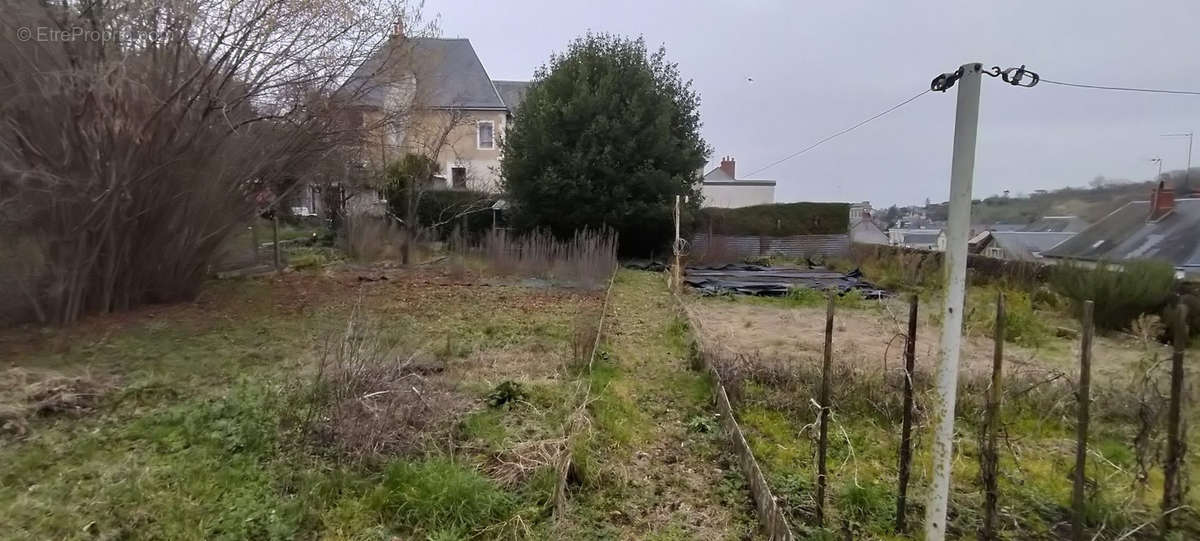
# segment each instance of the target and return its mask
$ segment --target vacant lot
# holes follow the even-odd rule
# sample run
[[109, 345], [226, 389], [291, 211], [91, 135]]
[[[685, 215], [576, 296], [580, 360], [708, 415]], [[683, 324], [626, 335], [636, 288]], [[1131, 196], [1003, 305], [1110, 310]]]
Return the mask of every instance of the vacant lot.
[[742, 538], [753, 532], [738, 476], [723, 474], [719, 435], [688, 429], [687, 420], [707, 416], [707, 381], [684, 372], [680, 393], [649, 398], [648, 381], [631, 378], [628, 371], [653, 359], [660, 370], [684, 366], [683, 339], [671, 327], [669, 297], [655, 301], [661, 317], [644, 321], [630, 302], [664, 292], [653, 274], [621, 280], [608, 319], [620, 332], [587, 368], [605, 291], [522, 286], [427, 271], [342, 267], [212, 284], [195, 302], [97, 318], [69, 330], [12, 329], [0, 337], [1, 384], [0, 509], [8, 538], [270, 539], [628, 538]]
[[[814, 515], [817, 398], [826, 310], [818, 295], [817, 300], [734, 297], [689, 298], [732, 395], [746, 434], [779, 498], [783, 500], [797, 530], [815, 534]], [[908, 538], [894, 529], [904, 347], [908, 308], [905, 300], [866, 301], [852, 298], [838, 302], [834, 328], [833, 414], [830, 435], [831, 517], [824, 532], [858, 538]], [[1006, 372], [1000, 473], [1001, 530], [1008, 539], [1057, 539], [1069, 532], [1069, 508], [1074, 452], [1074, 383], [1077, 379], [1078, 340], [1070, 335], [1078, 326], [1068, 315], [1037, 311], [1040, 322], [1016, 319], [1024, 333], [1005, 345]], [[1098, 338], [1094, 347], [1093, 418], [1089, 454], [1089, 539], [1116, 539], [1150, 521], [1128, 539], [1152, 538], [1162, 492], [1162, 397], [1166, 390], [1162, 362], [1170, 351], [1159, 343], [1122, 334]], [[960, 386], [950, 530], [957, 536], [973, 537], [981, 524], [982, 497], [978, 461], [978, 437], [994, 344], [984, 323], [992, 310], [990, 292], [972, 291]], [[908, 513], [911, 532], [919, 532], [932, 436], [922, 411], [932, 399], [932, 376], [940, 334], [939, 304], [926, 298], [921, 308], [917, 347], [915, 452]], [[1179, 521], [1188, 539], [1200, 534], [1200, 521], [1192, 510], [1181, 510]], [[1200, 439], [1192, 429], [1189, 464], [1200, 464]], [[1192, 477], [1189, 506], [1200, 504], [1200, 491]], [[1158, 419], [1154, 428], [1144, 433], [1141, 417]]]

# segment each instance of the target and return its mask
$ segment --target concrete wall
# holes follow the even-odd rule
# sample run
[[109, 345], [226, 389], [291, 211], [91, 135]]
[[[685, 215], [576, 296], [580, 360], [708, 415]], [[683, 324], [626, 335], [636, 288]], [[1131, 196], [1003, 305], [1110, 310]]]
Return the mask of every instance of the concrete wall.
[[748, 185], [732, 183], [723, 184], [707, 183], [702, 185], [702, 193], [705, 199], [702, 206], [709, 207], [734, 208], [764, 204], [771, 204], [775, 202], [774, 197], [775, 185]]

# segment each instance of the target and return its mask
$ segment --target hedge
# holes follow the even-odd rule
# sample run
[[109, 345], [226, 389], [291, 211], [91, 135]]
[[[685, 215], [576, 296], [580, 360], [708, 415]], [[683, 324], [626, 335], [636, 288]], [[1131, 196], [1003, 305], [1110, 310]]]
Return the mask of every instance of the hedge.
[[725, 208], [705, 208], [700, 210], [695, 225], [697, 231], [725, 235], [784, 236], [820, 234], [838, 234], [847, 233], [849, 228], [849, 203], [822, 203], [802, 202], [761, 205], [729, 209]]

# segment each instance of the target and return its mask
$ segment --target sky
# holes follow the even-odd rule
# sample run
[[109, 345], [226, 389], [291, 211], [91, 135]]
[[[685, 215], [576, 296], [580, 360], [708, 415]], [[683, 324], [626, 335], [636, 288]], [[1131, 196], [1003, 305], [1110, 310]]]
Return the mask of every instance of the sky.
[[[910, 104], [807, 153], [760, 172], [750, 173], [923, 91], [935, 76], [969, 62], [1006, 67], [1024, 65], [1048, 79], [1081, 83], [1200, 91], [1200, 1], [1166, 0], [1151, 3], [1105, 0], [1082, 2], [1010, 1], [1000, 2], [896, 1], [892, 2], [764, 0], [727, 1], [705, 0], [504, 0], [426, 0], [424, 17], [436, 17], [442, 36], [470, 38], [491, 78], [525, 80], [555, 52], [563, 52], [572, 39], [589, 31], [644, 37], [651, 48], [662, 44], [701, 97], [702, 135], [714, 149], [707, 171], [725, 156], [734, 156], [739, 179], [776, 179], [776, 201], [871, 201], [875, 207], [946, 200], [948, 196], [956, 89], [926, 94]], [[982, 89], [974, 189], [975, 197], [1086, 185], [1096, 176], [1149, 181], [1157, 172], [1150, 158], [1161, 157], [1165, 170], [1182, 169], [1187, 161], [1188, 138], [1160, 135], [1200, 130], [1200, 96], [1150, 94], [1078, 89], [1045, 84], [1021, 89], [985, 76]], [[1194, 149], [1194, 161], [1200, 164], [1200, 148]]]

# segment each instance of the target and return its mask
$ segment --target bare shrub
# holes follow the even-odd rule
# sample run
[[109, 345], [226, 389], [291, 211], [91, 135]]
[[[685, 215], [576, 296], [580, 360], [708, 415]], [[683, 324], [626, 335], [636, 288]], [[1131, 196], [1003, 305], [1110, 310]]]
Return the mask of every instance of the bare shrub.
[[580, 374], [588, 368], [592, 352], [596, 344], [600, 315], [600, 309], [584, 310], [575, 316], [572, 325], [572, 331], [567, 369], [567, 373]]
[[356, 311], [348, 320], [344, 332], [328, 340], [318, 363], [316, 375], [306, 394], [308, 410], [303, 425], [316, 443], [352, 460], [363, 460], [418, 450], [434, 435], [449, 428], [449, 422], [468, 406], [467, 400], [451, 391], [449, 387], [432, 376], [438, 369], [426, 359], [420, 359], [421, 349], [412, 349], [384, 335], [380, 326], [371, 324]]
[[0, 374], [0, 434], [22, 436], [28, 432], [28, 422], [32, 417], [59, 414], [77, 414], [86, 413], [96, 407], [104, 394], [110, 389], [110, 385], [90, 376], [65, 376], [56, 372], [10, 368]]
[[538, 231], [522, 236], [511, 235], [507, 230], [491, 230], [481, 242], [467, 249], [482, 258], [490, 271], [502, 275], [516, 275], [571, 282], [588, 287], [598, 287], [604, 284], [617, 267], [617, 234], [609, 229], [579, 231], [569, 240], [558, 240], [548, 232]]
[[[333, 150], [352, 145], [378, 124], [364, 121], [355, 104], [372, 90], [366, 84], [342, 84], [390, 36], [395, 21], [413, 16], [401, 4], [330, 0], [310, 2], [227, 2], [215, 0], [109, 1], [103, 3], [0, 0], [0, 28], [7, 38], [0, 54], [0, 225], [6, 239], [17, 238], [43, 256], [34, 269], [19, 270], [21, 294], [3, 296], [4, 302], [24, 302], [40, 320], [68, 325], [87, 313], [123, 310], [140, 304], [189, 298], [195, 294], [219, 245], [263, 204], [283, 196]], [[91, 32], [97, 39], [12, 39], [22, 32]], [[399, 120], [385, 114], [385, 125]]]
[[357, 261], [367, 262], [385, 260], [400, 260], [406, 239], [403, 228], [386, 218], [370, 216], [356, 216], [347, 220], [345, 226], [346, 251], [351, 258]]

